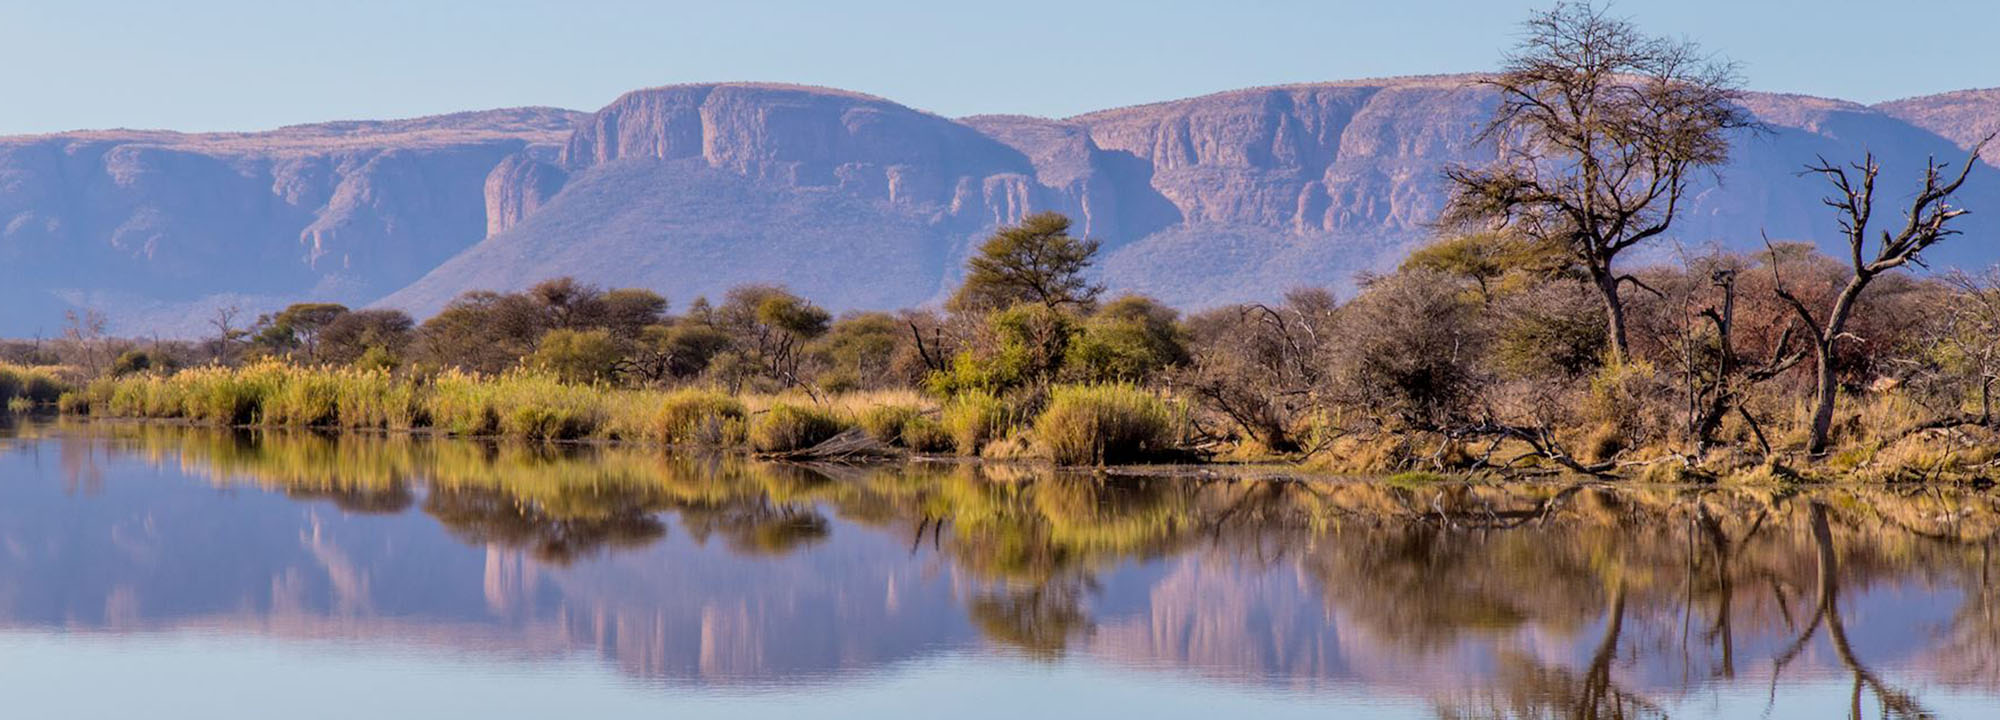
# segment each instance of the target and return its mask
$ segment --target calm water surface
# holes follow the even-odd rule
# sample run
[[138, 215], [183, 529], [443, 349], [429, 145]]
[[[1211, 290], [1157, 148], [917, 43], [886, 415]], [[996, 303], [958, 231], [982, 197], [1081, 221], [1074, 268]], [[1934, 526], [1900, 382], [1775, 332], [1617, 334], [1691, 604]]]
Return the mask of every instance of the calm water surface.
[[1879, 717], [2000, 718], [2000, 560], [1993, 557], [2000, 497], [1974, 490], [1870, 488], [1756, 489], [1626, 486], [1417, 487], [1256, 479], [1106, 477], [955, 465], [883, 468], [805, 467], [608, 448], [545, 449], [471, 442], [25, 421], [0, 428], [0, 714], [27, 718], [700, 717], [939, 718], [1104, 717]]

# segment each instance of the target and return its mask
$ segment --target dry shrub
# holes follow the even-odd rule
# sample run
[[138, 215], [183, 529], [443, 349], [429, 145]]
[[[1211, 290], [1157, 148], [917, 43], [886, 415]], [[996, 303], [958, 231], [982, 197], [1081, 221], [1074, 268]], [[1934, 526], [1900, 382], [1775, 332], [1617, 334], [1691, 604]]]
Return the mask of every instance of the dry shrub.
[[872, 439], [885, 444], [901, 444], [906, 426], [912, 421], [921, 417], [921, 411], [917, 407], [901, 405], [884, 405], [865, 409], [858, 414], [858, 424]]
[[1035, 436], [1055, 462], [1066, 465], [1109, 464], [1136, 461], [1160, 455], [1175, 444], [1185, 416], [1185, 410], [1127, 383], [1098, 385], [1062, 386], [1054, 389], [1048, 406], [1034, 422]]
[[722, 392], [704, 389], [684, 389], [669, 393], [660, 400], [653, 424], [653, 432], [658, 440], [664, 443], [718, 447], [737, 444], [743, 440], [746, 411], [742, 402]]
[[953, 438], [942, 423], [927, 417], [917, 416], [904, 423], [900, 440], [901, 444], [912, 451], [922, 453], [941, 453], [951, 451], [954, 447]]
[[754, 420], [749, 427], [749, 440], [752, 447], [759, 452], [787, 452], [809, 448], [827, 440], [847, 429], [848, 424], [832, 412], [814, 407], [788, 404], [776, 404]]
[[981, 391], [971, 391], [957, 395], [944, 405], [942, 416], [942, 425], [951, 438], [958, 455], [978, 456], [986, 444], [1005, 435], [1012, 426], [1013, 412], [1009, 405], [992, 394]]

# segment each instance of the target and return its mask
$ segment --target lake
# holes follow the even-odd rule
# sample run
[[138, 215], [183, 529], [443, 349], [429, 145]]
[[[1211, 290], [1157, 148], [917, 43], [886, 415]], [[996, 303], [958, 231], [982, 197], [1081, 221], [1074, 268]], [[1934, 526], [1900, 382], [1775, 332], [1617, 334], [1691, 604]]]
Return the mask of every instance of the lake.
[[153, 425], [14, 419], [0, 429], [0, 711], [27, 718], [691, 717], [942, 718], [1105, 717], [1415, 718], [1508, 717], [2000, 717], [2000, 496], [1964, 488], [1835, 486], [1734, 488], [1580, 484], [1422, 485], [1191, 472], [1100, 475], [961, 463], [810, 467], [637, 448], [529, 446], [408, 437], [212, 430]]

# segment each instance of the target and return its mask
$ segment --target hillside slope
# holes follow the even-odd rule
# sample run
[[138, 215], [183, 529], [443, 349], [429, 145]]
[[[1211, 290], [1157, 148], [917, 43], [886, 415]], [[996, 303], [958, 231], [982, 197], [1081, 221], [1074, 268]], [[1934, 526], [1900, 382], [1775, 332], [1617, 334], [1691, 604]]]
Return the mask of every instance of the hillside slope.
[[[1014, 116], [946, 118], [871, 96], [825, 88], [745, 82], [638, 89], [591, 114], [545, 109], [503, 110], [400, 121], [331, 123], [236, 135], [109, 131], [0, 139], [0, 335], [52, 334], [67, 306], [107, 308], [122, 331], [200, 332], [205, 308], [232, 302], [256, 309], [308, 297], [400, 307], [423, 316], [467, 289], [513, 289], [564, 273], [603, 285], [652, 287], [679, 304], [744, 283], [785, 284], [834, 309], [919, 305], [945, 296], [975, 244], [995, 227], [1040, 209], [1064, 212], [1106, 248], [1098, 270], [1112, 289], [1146, 292], [1187, 307], [1271, 297], [1300, 284], [1350, 288], [1357, 272], [1388, 267], [1423, 238], [1447, 195], [1442, 168], [1491, 158], [1476, 139], [1493, 99], [1460, 75], [1254, 88], [1054, 119]], [[1926, 156], [1951, 160], [2000, 122], [2000, 92], [1969, 91], [1871, 106], [1804, 96], [1753, 93], [1745, 102], [1768, 130], [1740, 135], [1732, 164], [1702, 181], [1671, 238], [1650, 250], [1659, 260], [1712, 245], [1754, 249], [1763, 237], [1839, 242], [1818, 181], [1797, 174], [1818, 157], [1848, 161], [1871, 149], [1884, 161], [1884, 202], [1900, 199]], [[1986, 265], [2000, 255], [1983, 237], [1993, 211], [1968, 217], [1966, 237], [1938, 249], [1937, 264]], [[1976, 210], [2000, 205], [2000, 178], [1977, 175], [1961, 203]]]

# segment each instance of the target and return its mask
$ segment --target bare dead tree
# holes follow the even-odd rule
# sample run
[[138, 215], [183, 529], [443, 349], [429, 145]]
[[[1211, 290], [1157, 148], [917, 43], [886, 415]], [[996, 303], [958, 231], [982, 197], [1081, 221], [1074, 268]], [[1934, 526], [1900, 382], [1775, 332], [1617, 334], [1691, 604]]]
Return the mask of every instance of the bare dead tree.
[[216, 308], [208, 321], [209, 325], [216, 330], [216, 337], [213, 344], [212, 355], [217, 362], [229, 362], [232, 348], [248, 333], [236, 326], [236, 321], [241, 313], [241, 307], [232, 304]]
[[[1946, 175], [1946, 168], [1933, 158], [1927, 161], [1920, 191], [1909, 201], [1900, 230], [1881, 230], [1872, 258], [1866, 251], [1874, 208], [1875, 186], [1880, 167], [1873, 153], [1866, 154], [1861, 162], [1843, 166], [1821, 159], [1805, 171], [1825, 178], [1835, 190], [1822, 202], [1840, 213], [1839, 225], [1848, 244], [1852, 273], [1823, 315], [1817, 314], [1776, 276], [1776, 293], [1803, 321], [1815, 359], [1814, 405], [1807, 451], [1813, 455], [1823, 454], [1827, 447], [1837, 394], [1834, 346], [1846, 335], [1845, 328], [1865, 290], [1875, 278], [1911, 263], [1922, 264], [1921, 253], [1941, 240], [1961, 233], [1949, 223], [1970, 211], [1950, 205], [1951, 198], [1964, 183], [1987, 143], [1994, 137], [1989, 135], [1975, 146], [1955, 175]], [[1774, 251], [1771, 266], [1776, 275], [1780, 264]]]
[[1440, 224], [1466, 226], [1498, 226], [1566, 249], [1602, 296], [1613, 359], [1623, 359], [1629, 348], [1621, 287], [1638, 281], [1613, 267], [1620, 253], [1668, 232], [1695, 173], [1727, 161], [1731, 131], [1757, 125], [1737, 103], [1742, 94], [1735, 66], [1704, 54], [1696, 44], [1649, 36], [1589, 3], [1565, 3], [1534, 15], [1526, 24], [1527, 36], [1499, 74], [1477, 82], [1498, 92], [1501, 103], [1481, 139], [1496, 144], [1499, 156], [1487, 168], [1449, 167], [1445, 175], [1455, 189]]
[[1755, 432], [1764, 453], [1771, 451], [1759, 425], [1744, 403], [1745, 392], [1751, 387], [1780, 375], [1802, 361], [1808, 351], [1803, 347], [1793, 347], [1796, 325], [1788, 326], [1780, 335], [1770, 357], [1758, 365], [1752, 365], [1739, 355], [1735, 347], [1736, 321], [1735, 304], [1737, 271], [1732, 268], [1719, 268], [1712, 273], [1711, 282], [1722, 294], [1719, 304], [1702, 309], [1699, 314], [1710, 322], [1716, 334], [1716, 347], [1712, 374], [1697, 379], [1691, 398], [1695, 410], [1690, 423], [1697, 459], [1714, 441], [1714, 435], [1729, 411], [1736, 411]]
[[77, 310], [65, 311], [64, 341], [74, 350], [75, 358], [92, 377], [101, 375], [110, 363], [106, 355], [108, 341], [105, 334], [108, 321], [104, 313], [94, 308], [84, 308], [80, 314]]

